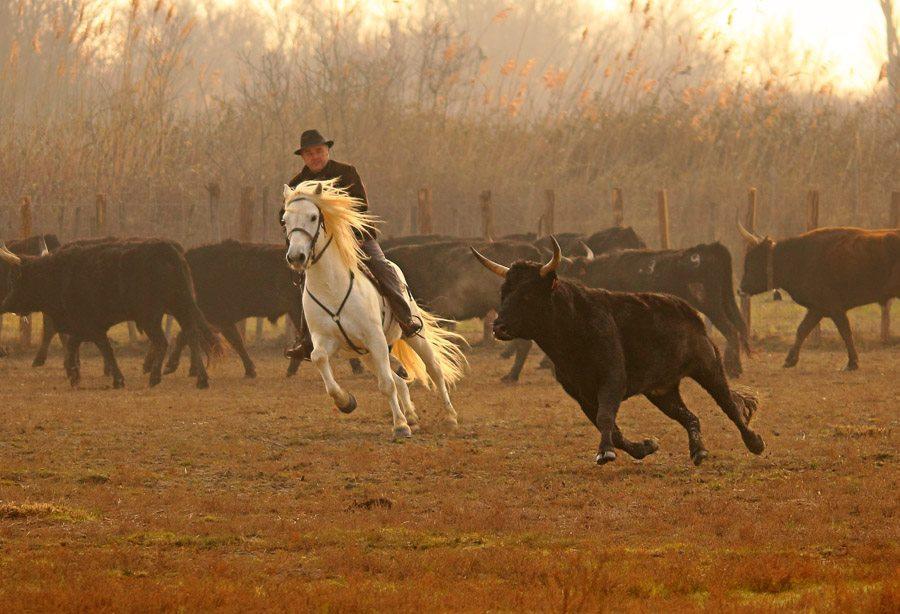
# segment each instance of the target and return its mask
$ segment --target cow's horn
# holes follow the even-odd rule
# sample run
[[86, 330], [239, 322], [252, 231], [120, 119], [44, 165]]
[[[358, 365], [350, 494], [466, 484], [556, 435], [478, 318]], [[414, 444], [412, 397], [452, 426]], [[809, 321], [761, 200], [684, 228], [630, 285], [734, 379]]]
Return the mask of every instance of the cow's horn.
[[45, 256], [49, 254], [49, 250], [47, 246], [46, 242], [42, 234], [38, 239], [40, 256]]
[[5, 243], [0, 242], [0, 259], [14, 266], [21, 266], [21, 259], [16, 255], [11, 252], [6, 248]]
[[738, 220], [738, 227], [741, 235], [744, 239], [749, 245], [757, 245], [761, 243], [761, 239], [749, 231]]
[[594, 260], [595, 256], [593, 252], [589, 246], [582, 241], [581, 240], [581, 244], [584, 249], [585, 253], [585, 257], [589, 260]]
[[540, 276], [545, 277], [556, 270], [560, 263], [562, 258], [560, 247], [554, 236], [551, 236], [554, 252], [550, 261], [542, 266], [540, 270]]
[[469, 247], [475, 256], [483, 266], [495, 274], [502, 278], [506, 277], [510, 268], [493, 261], [479, 253], [474, 247]]

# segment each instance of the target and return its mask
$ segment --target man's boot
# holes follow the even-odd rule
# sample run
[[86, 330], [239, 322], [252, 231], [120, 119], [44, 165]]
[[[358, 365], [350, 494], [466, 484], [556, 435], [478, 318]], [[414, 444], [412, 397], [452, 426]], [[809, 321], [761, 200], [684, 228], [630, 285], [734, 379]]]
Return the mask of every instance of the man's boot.
[[304, 360], [306, 361], [310, 360], [311, 354], [313, 347], [311, 336], [306, 321], [305, 315], [301, 316], [300, 326], [295, 338], [295, 344], [292, 348], [286, 349], [284, 353], [286, 357], [294, 359]]

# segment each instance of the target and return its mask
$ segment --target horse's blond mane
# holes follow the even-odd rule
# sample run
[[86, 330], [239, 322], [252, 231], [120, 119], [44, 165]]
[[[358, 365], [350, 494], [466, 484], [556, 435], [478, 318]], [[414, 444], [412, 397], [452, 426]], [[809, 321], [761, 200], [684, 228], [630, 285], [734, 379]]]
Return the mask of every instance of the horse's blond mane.
[[[335, 186], [337, 178], [324, 181], [304, 181], [285, 194], [285, 211], [291, 211], [291, 201], [301, 196], [316, 204], [322, 213], [326, 233], [332, 236], [333, 248], [337, 249], [345, 265], [351, 270], [356, 270], [365, 256], [360, 249], [354, 231], [358, 231], [366, 234], [374, 229], [378, 218], [370, 214], [358, 211], [357, 206], [362, 202], [348, 194], [347, 190]], [[317, 193], [320, 186], [322, 191]]]

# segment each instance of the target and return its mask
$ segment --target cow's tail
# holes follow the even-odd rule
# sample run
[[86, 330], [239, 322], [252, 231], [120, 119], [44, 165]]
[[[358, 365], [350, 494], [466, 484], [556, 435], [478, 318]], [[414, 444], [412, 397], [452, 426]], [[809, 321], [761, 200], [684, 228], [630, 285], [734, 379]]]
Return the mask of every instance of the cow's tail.
[[713, 243], [719, 256], [721, 264], [719, 272], [723, 294], [722, 299], [726, 316], [737, 330], [741, 346], [749, 357], [752, 353], [749, 341], [749, 332], [744, 319], [736, 303], [733, 276], [732, 258], [728, 249], [720, 243]]
[[[465, 341], [462, 336], [441, 326], [450, 322], [434, 315], [419, 307], [415, 314], [422, 319], [423, 327], [419, 334], [425, 339], [432, 351], [447, 385], [453, 385], [462, 378], [464, 366], [468, 363], [460, 347]], [[403, 338], [393, 344], [392, 354], [399, 360], [410, 376], [412, 381], [418, 380], [430, 389], [434, 389], [434, 382], [428, 373], [425, 364], [420, 357]]]
[[179, 254], [181, 269], [181, 283], [178, 289], [178, 301], [183, 311], [181, 317], [187, 318], [185, 322], [178, 322], [184, 328], [192, 328], [200, 348], [208, 358], [222, 355], [223, 349], [219, 338], [210, 325], [198, 305], [190, 267], [183, 254]]

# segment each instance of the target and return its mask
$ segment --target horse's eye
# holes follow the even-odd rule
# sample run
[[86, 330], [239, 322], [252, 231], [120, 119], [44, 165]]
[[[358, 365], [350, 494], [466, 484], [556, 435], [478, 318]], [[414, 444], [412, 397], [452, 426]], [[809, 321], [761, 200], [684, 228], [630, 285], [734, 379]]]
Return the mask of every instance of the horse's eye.
[[315, 221], [317, 216], [315, 214], [311, 214], [309, 219], [311, 220], [309, 221]]

